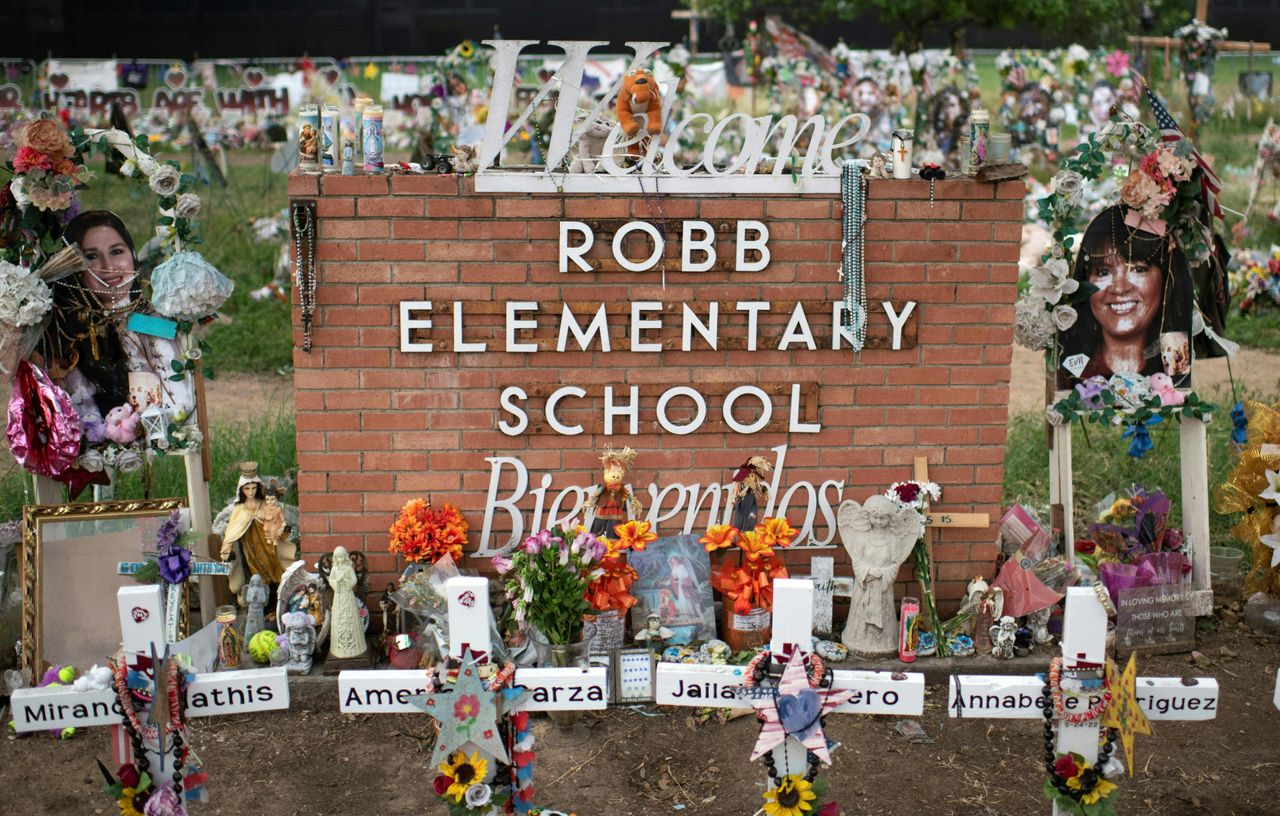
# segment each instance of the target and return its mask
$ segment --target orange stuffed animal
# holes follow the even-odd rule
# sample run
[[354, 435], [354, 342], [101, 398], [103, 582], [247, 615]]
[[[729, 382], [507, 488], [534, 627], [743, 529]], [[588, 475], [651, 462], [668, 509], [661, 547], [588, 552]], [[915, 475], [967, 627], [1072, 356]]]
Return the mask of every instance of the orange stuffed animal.
[[[625, 134], [629, 137], [635, 137], [643, 127], [649, 136], [655, 136], [661, 132], [662, 116], [660, 91], [652, 72], [646, 69], [639, 69], [627, 73], [617, 99], [616, 108], [617, 117]], [[629, 146], [628, 152], [633, 155], [642, 155], [647, 140], [643, 139]]]

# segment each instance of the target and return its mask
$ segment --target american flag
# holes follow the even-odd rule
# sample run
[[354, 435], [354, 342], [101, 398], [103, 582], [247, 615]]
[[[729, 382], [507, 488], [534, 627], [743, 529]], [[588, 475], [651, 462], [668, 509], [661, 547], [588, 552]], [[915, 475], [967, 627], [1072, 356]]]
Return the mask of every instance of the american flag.
[[[1217, 195], [1222, 191], [1222, 183], [1198, 151], [1192, 145], [1191, 152], [1196, 165], [1204, 171], [1201, 180], [1202, 194], [1205, 205], [1215, 218], [1223, 218], [1224, 214], [1217, 200]], [[1161, 136], [1161, 140], [1166, 143], [1175, 143], [1186, 137], [1168, 111], [1148, 85], [1145, 94], [1154, 113]]]

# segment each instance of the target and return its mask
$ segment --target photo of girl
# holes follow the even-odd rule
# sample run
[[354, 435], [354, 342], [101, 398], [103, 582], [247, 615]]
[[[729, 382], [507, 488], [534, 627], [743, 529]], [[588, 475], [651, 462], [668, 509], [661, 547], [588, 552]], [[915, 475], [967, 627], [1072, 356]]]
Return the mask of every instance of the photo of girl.
[[1083, 286], [1093, 287], [1087, 302], [1075, 303], [1077, 318], [1072, 326], [1058, 333], [1058, 388], [1067, 389], [1086, 378], [1119, 374], [1167, 374], [1178, 388], [1190, 386], [1191, 355], [1190, 348], [1194, 294], [1188, 263], [1172, 235], [1161, 234], [1163, 225], [1141, 219], [1138, 213], [1119, 204], [1103, 210], [1087, 227], [1078, 250], [1073, 277]]

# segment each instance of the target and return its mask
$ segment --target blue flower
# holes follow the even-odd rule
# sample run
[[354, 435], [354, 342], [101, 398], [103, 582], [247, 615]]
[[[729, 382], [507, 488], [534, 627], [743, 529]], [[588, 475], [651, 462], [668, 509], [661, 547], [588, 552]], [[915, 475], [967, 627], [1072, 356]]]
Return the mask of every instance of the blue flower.
[[1158, 415], [1145, 422], [1137, 422], [1129, 426], [1123, 433], [1123, 437], [1131, 439], [1128, 455], [1132, 457], [1141, 459], [1154, 447], [1147, 424], [1157, 424], [1164, 419]]
[[1247, 434], [1248, 420], [1244, 406], [1242, 401], [1238, 401], [1233, 407], [1230, 412], [1233, 428], [1231, 435], [1232, 442], [1238, 445], [1244, 445], [1247, 441]]

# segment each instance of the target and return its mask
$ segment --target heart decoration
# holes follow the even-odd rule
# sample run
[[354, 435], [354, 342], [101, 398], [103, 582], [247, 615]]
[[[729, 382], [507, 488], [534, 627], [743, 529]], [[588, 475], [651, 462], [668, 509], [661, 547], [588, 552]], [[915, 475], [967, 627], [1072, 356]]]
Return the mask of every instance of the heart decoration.
[[819, 724], [819, 718], [822, 707], [822, 702], [818, 693], [812, 689], [801, 689], [797, 694], [780, 694], [777, 699], [777, 708], [780, 722], [786, 734], [802, 740]]
[[63, 73], [54, 73], [49, 76], [49, 81], [52, 86], [57, 89], [60, 90], [66, 87], [69, 82], [69, 76]]
[[165, 73], [164, 80], [169, 87], [173, 89], [178, 89], [185, 86], [187, 79], [187, 75], [184, 69], [177, 68], [171, 68]]
[[145, 621], [149, 618], [149, 610], [142, 607], [135, 607], [131, 610], [132, 616], [136, 623], [141, 623]]
[[251, 66], [244, 69], [242, 75], [245, 85], [251, 88], [256, 88], [262, 84], [265, 79], [265, 74], [261, 68]]

